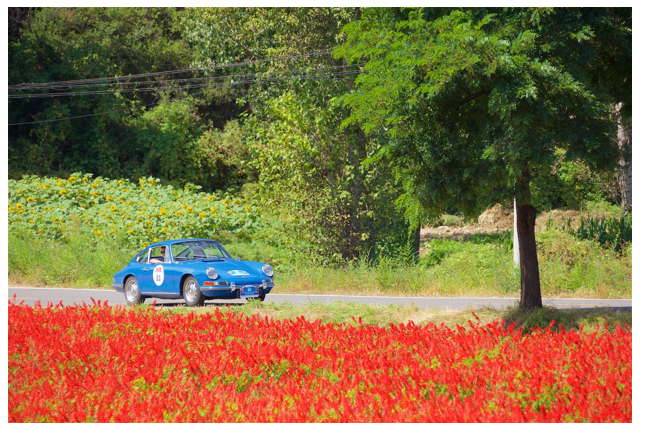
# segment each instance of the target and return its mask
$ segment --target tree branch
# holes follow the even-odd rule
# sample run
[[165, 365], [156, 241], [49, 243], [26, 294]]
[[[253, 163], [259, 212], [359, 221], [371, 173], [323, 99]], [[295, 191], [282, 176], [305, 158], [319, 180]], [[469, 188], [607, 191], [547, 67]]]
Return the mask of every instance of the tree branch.
[[483, 95], [488, 95], [492, 91], [486, 91], [482, 88], [480, 91], [467, 97], [463, 100], [458, 103], [457, 110], [462, 106], [467, 103]]

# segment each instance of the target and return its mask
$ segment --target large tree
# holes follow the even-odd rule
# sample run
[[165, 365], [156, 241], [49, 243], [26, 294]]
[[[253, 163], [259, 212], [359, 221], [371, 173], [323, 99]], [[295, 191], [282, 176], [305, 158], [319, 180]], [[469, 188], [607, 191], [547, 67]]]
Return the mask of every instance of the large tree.
[[566, 160], [579, 160], [595, 168], [608, 167], [618, 159], [618, 148], [615, 143], [615, 124], [604, 80], [595, 83], [592, 65], [599, 59], [600, 47], [607, 40], [593, 31], [608, 10], [550, 9], [476, 9], [458, 10], [436, 9], [368, 9], [361, 19], [344, 27], [347, 40], [335, 53], [349, 62], [366, 61], [365, 72], [356, 81], [357, 89], [345, 96], [344, 101], [353, 111], [346, 123], [359, 123], [366, 132], [382, 132], [388, 137], [377, 158], [389, 163], [406, 188], [406, 198], [413, 212], [421, 208], [435, 213], [454, 206], [468, 215], [474, 215], [488, 205], [516, 198], [517, 223], [520, 245], [521, 285], [521, 308], [526, 309], [542, 306], [534, 227], [536, 214], [530, 191], [530, 182], [536, 171], [556, 163], [559, 154]]

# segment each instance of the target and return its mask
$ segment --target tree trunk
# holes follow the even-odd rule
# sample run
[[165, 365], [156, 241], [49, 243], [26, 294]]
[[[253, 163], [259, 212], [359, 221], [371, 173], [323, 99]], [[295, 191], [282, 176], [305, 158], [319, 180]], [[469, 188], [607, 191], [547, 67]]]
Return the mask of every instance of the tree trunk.
[[409, 238], [410, 246], [410, 250], [412, 253], [414, 262], [418, 262], [420, 250], [420, 230], [421, 228], [418, 224], [410, 233]]
[[530, 204], [529, 172], [526, 170], [523, 176], [516, 186], [516, 200], [517, 226], [520, 254], [521, 282], [521, 291], [520, 306], [522, 310], [529, 310], [535, 308], [542, 308], [542, 303], [536, 242], [535, 239], [535, 225], [536, 213], [534, 207]]
[[618, 103], [615, 107], [617, 122], [617, 137], [619, 149], [621, 153], [621, 157], [619, 161], [618, 174], [618, 179], [620, 187], [622, 199], [622, 207], [628, 211], [632, 211], [632, 161], [631, 157], [632, 153], [632, 129], [631, 122], [624, 122], [620, 113], [622, 103]]

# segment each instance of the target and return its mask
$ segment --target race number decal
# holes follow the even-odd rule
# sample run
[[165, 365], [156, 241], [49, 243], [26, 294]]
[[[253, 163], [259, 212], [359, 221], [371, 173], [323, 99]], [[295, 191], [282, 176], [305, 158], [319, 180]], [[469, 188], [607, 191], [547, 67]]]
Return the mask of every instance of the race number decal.
[[233, 276], [248, 276], [249, 274], [248, 272], [241, 270], [232, 270], [227, 272]]
[[156, 285], [158, 286], [162, 285], [162, 284], [164, 280], [164, 273], [163, 266], [159, 265], [154, 268], [153, 275], [153, 279]]

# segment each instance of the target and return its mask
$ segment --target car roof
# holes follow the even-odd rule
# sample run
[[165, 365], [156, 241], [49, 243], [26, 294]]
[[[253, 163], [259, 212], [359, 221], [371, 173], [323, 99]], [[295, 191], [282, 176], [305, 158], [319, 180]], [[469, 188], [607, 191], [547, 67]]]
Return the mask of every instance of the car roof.
[[165, 241], [157, 242], [147, 246], [145, 249], [152, 248], [150, 247], [165, 246], [174, 243], [188, 242], [199, 241], [203, 241], [216, 242], [215, 240], [207, 239], [172, 239], [174, 240], [169, 240]]

